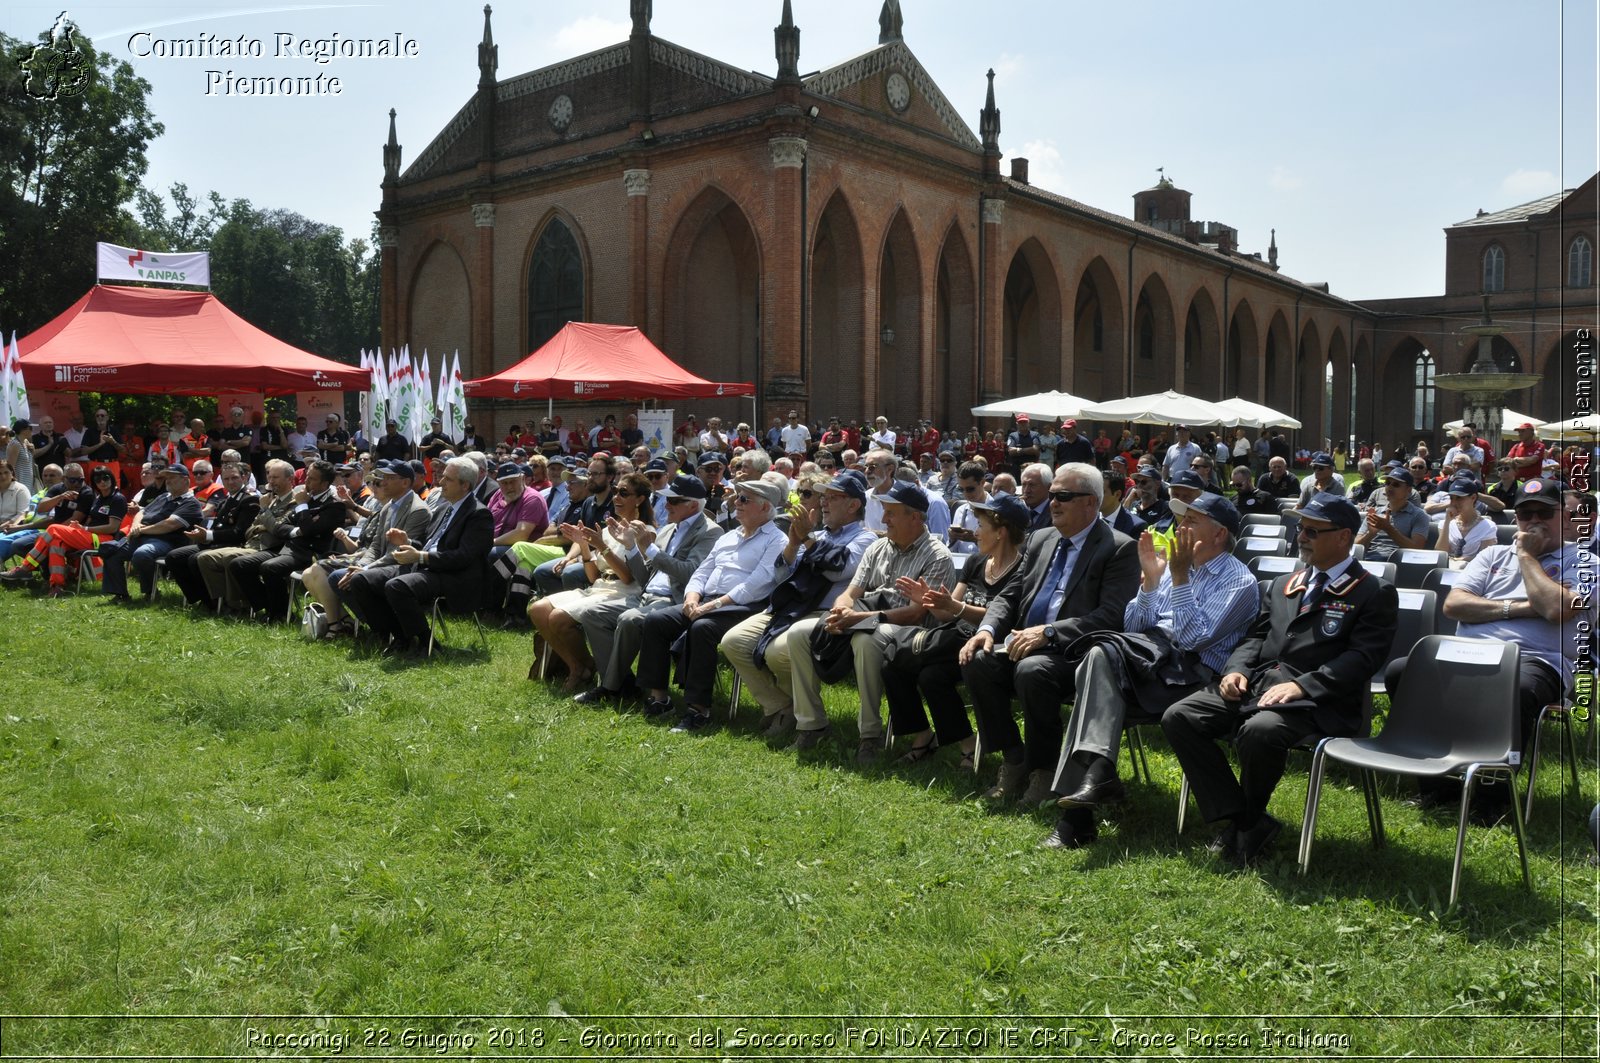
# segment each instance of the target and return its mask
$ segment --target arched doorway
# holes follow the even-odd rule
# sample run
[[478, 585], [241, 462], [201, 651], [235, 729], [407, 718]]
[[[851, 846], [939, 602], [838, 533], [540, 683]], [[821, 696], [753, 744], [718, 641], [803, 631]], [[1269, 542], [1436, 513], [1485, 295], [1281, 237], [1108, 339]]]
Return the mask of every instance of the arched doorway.
[[923, 415], [921, 305], [921, 268], [915, 240], [905, 210], [899, 210], [891, 223], [883, 246], [879, 268], [879, 324], [876, 403], [870, 413], [887, 415], [891, 423], [908, 429]]
[[1074, 300], [1074, 362], [1071, 392], [1081, 397], [1103, 402], [1125, 397], [1129, 394], [1124, 377], [1124, 316], [1122, 299], [1113, 273], [1104, 259], [1097, 256], [1085, 269], [1078, 283]]
[[471, 285], [464, 261], [457, 249], [449, 243], [437, 241], [424, 252], [413, 276], [407, 303], [409, 319], [406, 326], [406, 338], [419, 362], [425, 350], [434, 353], [459, 351], [464, 374], [485, 375], [497, 367], [483, 367], [474, 365], [471, 338]]
[[1233, 312], [1228, 332], [1227, 359], [1223, 384], [1223, 398], [1239, 397], [1251, 401], [1261, 401], [1258, 368], [1260, 349], [1258, 332], [1254, 313], [1248, 301], [1241, 300]]
[[[667, 245], [666, 307], [662, 348], [668, 355], [694, 373], [715, 381], [759, 381], [761, 261], [755, 233], [744, 212], [721, 189], [707, 188], [682, 214]], [[702, 419], [713, 414], [735, 422], [749, 416], [748, 400], [727, 399], [696, 402], [696, 411]]]
[[1184, 336], [1184, 386], [1181, 390], [1187, 394], [1213, 401], [1231, 397], [1223, 392], [1219, 325], [1216, 305], [1207, 290], [1199, 289], [1191, 300], [1185, 317]]
[[864, 276], [859, 228], [842, 191], [833, 195], [819, 218], [812, 246], [810, 300], [810, 340], [806, 379], [813, 419], [836, 416], [844, 420], [860, 417], [865, 376], [862, 357]]
[[1060, 298], [1056, 273], [1042, 245], [1034, 238], [1023, 244], [1012, 258], [1004, 290], [1002, 391], [1008, 396], [1058, 389], [1061, 385], [1061, 354], [1059, 340]]
[[1131, 391], [1136, 395], [1172, 389], [1176, 382], [1176, 336], [1172, 302], [1166, 286], [1159, 275], [1152, 274], [1143, 284], [1135, 301]]
[[952, 224], [940, 252], [936, 282], [935, 347], [934, 365], [939, 385], [936, 390], [934, 414], [941, 429], [963, 428], [971, 422], [970, 410], [976, 403], [977, 390], [974, 335], [976, 286], [971, 256], [960, 226]]

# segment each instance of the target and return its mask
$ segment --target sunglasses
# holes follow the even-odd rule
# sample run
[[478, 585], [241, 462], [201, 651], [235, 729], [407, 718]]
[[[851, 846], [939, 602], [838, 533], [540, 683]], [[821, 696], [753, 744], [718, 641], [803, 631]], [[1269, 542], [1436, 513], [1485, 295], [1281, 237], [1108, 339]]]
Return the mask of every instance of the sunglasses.
[[1304, 538], [1308, 541], [1314, 541], [1317, 537], [1321, 535], [1348, 529], [1344, 529], [1336, 527], [1325, 528], [1319, 529], [1308, 527], [1302, 524], [1298, 531], [1299, 536]]
[[83, 477], [66, 477], [64, 482], [71, 484], [80, 484], [84, 482]]
[[736, 505], [743, 505], [752, 503], [755, 500], [750, 496], [743, 494], [735, 494], [732, 502]]
[[1082, 491], [1059, 490], [1049, 492], [1049, 496], [1053, 501], [1063, 503], [1069, 503], [1079, 498], [1089, 497], [1093, 497], [1094, 492]]
[[[1542, 521], [1551, 519], [1563, 511], [1550, 507], [1537, 508], [1532, 506], [1525, 508], [1520, 508], [1515, 511], [1515, 517], [1518, 522]], [[1577, 513], [1568, 513], [1568, 515], [1581, 515], [1581, 511]]]
[[817, 496], [817, 491], [807, 489], [798, 491], [798, 496], [802, 499], [808, 500]]

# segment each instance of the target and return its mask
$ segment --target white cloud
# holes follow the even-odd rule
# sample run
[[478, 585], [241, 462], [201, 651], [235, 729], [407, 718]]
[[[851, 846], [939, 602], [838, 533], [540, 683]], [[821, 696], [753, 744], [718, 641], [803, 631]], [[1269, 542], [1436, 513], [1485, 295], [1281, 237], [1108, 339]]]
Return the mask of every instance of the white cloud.
[[576, 56], [622, 42], [628, 38], [632, 28], [630, 22], [594, 16], [586, 16], [560, 28], [554, 36], [556, 53], [565, 56]]
[[1025, 68], [1026, 62], [1024, 57], [1003, 52], [995, 67], [997, 85], [1002, 85]]
[[1519, 199], [1533, 199], [1559, 191], [1561, 186], [1556, 175], [1549, 171], [1519, 169], [1504, 178], [1501, 184], [1502, 190], [1509, 196]]
[[1271, 188], [1280, 191], [1294, 191], [1300, 189], [1304, 183], [1303, 179], [1292, 172], [1286, 166], [1278, 165], [1273, 168], [1268, 178]]
[[1029, 183], [1035, 186], [1060, 195], [1070, 195], [1063, 157], [1053, 140], [1043, 139], [1030, 141], [1023, 145], [1019, 155], [1029, 160]]

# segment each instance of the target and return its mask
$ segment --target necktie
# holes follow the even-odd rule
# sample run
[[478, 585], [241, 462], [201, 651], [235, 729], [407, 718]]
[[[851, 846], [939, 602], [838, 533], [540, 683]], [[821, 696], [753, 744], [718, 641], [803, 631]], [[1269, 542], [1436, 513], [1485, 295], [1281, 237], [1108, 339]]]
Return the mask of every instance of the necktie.
[[1046, 576], [1033, 600], [1028, 613], [1025, 627], [1034, 627], [1047, 623], [1050, 619], [1050, 605], [1061, 582], [1071, 544], [1071, 540], [1063, 538], [1058, 545]]
[[1327, 574], [1320, 570], [1313, 570], [1309, 585], [1302, 604], [1302, 611], [1309, 610], [1319, 597], [1327, 580]]
[[454, 506], [446, 506], [441, 511], [435, 522], [425, 546], [425, 552], [434, 550], [443, 536], [456, 509]]

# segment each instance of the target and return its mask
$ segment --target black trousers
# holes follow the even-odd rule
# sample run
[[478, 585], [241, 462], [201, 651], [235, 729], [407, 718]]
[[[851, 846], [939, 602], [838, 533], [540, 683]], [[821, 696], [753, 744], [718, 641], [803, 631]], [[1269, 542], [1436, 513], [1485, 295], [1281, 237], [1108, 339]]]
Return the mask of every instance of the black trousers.
[[344, 604], [380, 638], [394, 637], [424, 644], [429, 637], [428, 611], [434, 600], [446, 596], [456, 575], [419, 570], [396, 574], [396, 568], [360, 571], [343, 593]]
[[187, 602], [191, 604], [201, 604], [213, 601], [197, 566], [197, 558], [203, 547], [196, 545], [187, 545], [175, 549], [166, 555], [165, 562], [167, 573], [181, 589]]
[[[1242, 828], [1251, 827], [1266, 810], [1271, 795], [1284, 772], [1288, 751], [1308, 735], [1323, 733], [1312, 718], [1312, 704], [1306, 700], [1241, 714], [1241, 703], [1225, 701], [1213, 688], [1196, 692], [1173, 705], [1162, 715], [1162, 728], [1185, 773], [1204, 819], [1209, 823], [1229, 818]], [[1232, 738], [1240, 772], [1236, 778], [1219, 741]]]
[[285, 548], [280, 552], [261, 551], [243, 556], [230, 562], [230, 569], [243, 593], [253, 609], [264, 612], [269, 616], [279, 616], [286, 612], [289, 600], [289, 578], [292, 573], [308, 567], [315, 559], [310, 552], [292, 548]]
[[932, 661], [905, 653], [883, 663], [882, 679], [893, 731], [900, 735], [920, 732], [928, 728], [930, 716], [937, 741], [942, 745], [953, 745], [974, 733], [959, 688], [963, 673], [954, 654]]
[[[976, 655], [962, 670], [971, 697], [982, 747], [990, 751], [1009, 751], [1023, 745], [1028, 769], [1054, 769], [1064, 732], [1062, 707], [1073, 700], [1075, 664], [1055, 653], [1036, 653], [1015, 663], [1001, 650]], [[1014, 691], [1021, 704], [1027, 726], [1026, 741], [1009, 705]]]
[[711, 708], [718, 657], [718, 647], [723, 635], [735, 625], [752, 615], [752, 610], [737, 608], [726, 609], [689, 622], [680, 608], [647, 613], [641, 620], [642, 636], [637, 669], [637, 685], [647, 690], [668, 689], [672, 659], [671, 648], [681, 634], [687, 636], [680, 677], [688, 706], [700, 709]]

